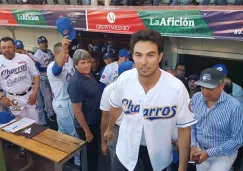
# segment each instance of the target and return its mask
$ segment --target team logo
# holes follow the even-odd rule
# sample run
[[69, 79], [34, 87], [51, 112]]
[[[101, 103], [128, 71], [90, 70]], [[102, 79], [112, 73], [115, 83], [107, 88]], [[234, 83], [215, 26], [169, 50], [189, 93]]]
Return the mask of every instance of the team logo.
[[71, 74], [72, 76], [75, 72], [75, 70], [72, 66], [71, 70]]
[[[161, 119], [166, 119], [171, 118], [175, 116], [177, 112], [177, 105], [173, 105], [171, 106], [154, 107], [148, 108], [144, 108], [143, 113], [144, 119], [152, 120]], [[127, 99], [123, 99], [122, 101], [124, 114], [128, 115], [132, 115], [139, 114], [140, 110], [140, 105], [136, 104], [134, 104], [132, 100]]]
[[74, 45], [73, 47], [72, 45], [72, 50], [74, 50], [74, 51], [78, 49], [79, 49], [79, 45]]
[[69, 33], [69, 31], [68, 30], [64, 30], [63, 33], [64, 35], [68, 35]]
[[71, 80], [72, 76], [69, 72], [66, 77], [66, 81], [69, 82]]
[[21, 111], [21, 109], [19, 105], [18, 107], [18, 102], [14, 99], [11, 101], [13, 106], [12, 107], [12, 111]]
[[222, 72], [223, 70], [223, 68], [222, 67], [218, 67], [217, 70]]
[[21, 43], [19, 42], [17, 42], [17, 45], [21, 45]]
[[62, 109], [62, 105], [60, 103], [59, 106], [58, 105], [57, 109]]
[[112, 24], [113, 23], [114, 23], [116, 19], [116, 15], [112, 12], [109, 12], [107, 16], [107, 21]]
[[188, 106], [188, 107], [191, 113], [192, 112], [193, 114], [192, 106], [192, 102], [190, 102]]
[[47, 59], [44, 60], [44, 65], [50, 64], [48, 63], [51, 62]]
[[17, 63], [19, 64], [26, 64], [26, 61], [21, 61], [19, 62]]
[[202, 76], [202, 80], [206, 81], [210, 81], [211, 79], [211, 75], [209, 74], [205, 74]]
[[43, 36], [42, 40], [45, 41], [46, 40]]
[[1, 76], [3, 79], [7, 79], [11, 74], [17, 74], [23, 72], [27, 70], [27, 65], [25, 62], [25, 64], [18, 67], [10, 70], [8, 69], [4, 70], [1, 72]]

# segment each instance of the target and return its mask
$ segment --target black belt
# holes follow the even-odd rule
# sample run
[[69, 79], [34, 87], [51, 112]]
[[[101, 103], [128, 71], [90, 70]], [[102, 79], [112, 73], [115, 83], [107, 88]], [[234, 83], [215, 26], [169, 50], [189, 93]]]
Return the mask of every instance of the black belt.
[[33, 87], [29, 87], [29, 89], [22, 93], [16, 94], [18, 93], [14, 94], [16, 93], [9, 93], [7, 94], [18, 96], [23, 96], [27, 94], [32, 88]]

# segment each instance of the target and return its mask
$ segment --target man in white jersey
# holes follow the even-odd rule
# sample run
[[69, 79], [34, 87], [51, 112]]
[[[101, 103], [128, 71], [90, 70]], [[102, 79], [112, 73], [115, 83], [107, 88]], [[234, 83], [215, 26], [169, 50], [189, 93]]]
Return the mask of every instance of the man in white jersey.
[[[23, 54], [15, 53], [15, 47], [13, 39], [9, 37], [5, 37], [1, 39], [1, 45], [2, 55], [0, 55], [0, 85], [2, 89], [7, 93], [5, 97], [0, 91], [0, 100], [4, 105], [9, 107], [12, 113], [16, 116], [20, 118], [26, 117], [34, 120], [39, 124], [39, 118], [38, 111], [36, 105], [36, 101], [40, 82], [40, 78], [38, 70], [33, 62], [28, 56]], [[34, 84], [32, 88], [32, 81]]]
[[[114, 139], [111, 141], [107, 142], [104, 137], [105, 130], [107, 129], [107, 125], [108, 125], [111, 105], [109, 102], [110, 97], [115, 83], [114, 81], [113, 83], [109, 85], [105, 88], [103, 93], [102, 96], [100, 104], [100, 109], [102, 110], [101, 129], [101, 149], [104, 155], [107, 155], [108, 153], [108, 147], [111, 160], [111, 164], [112, 163], [116, 155], [116, 147], [118, 136], [119, 129], [122, 118], [123, 113], [121, 115], [116, 122], [116, 124], [114, 128], [113, 127]], [[134, 63], [130, 61], [125, 61], [120, 64], [118, 70], [118, 75], [120, 75], [124, 72], [133, 68]]]
[[[66, 57], [62, 49], [69, 46], [69, 41], [66, 37], [62, 41], [62, 43], [58, 43], [54, 45], [54, 53], [55, 61], [52, 62], [48, 65], [47, 70], [47, 74], [51, 87], [52, 91], [54, 95], [52, 104], [54, 110], [56, 114], [58, 126], [58, 131], [74, 137], [78, 137], [77, 133], [75, 129], [74, 121], [75, 119], [73, 111], [72, 105], [67, 89], [70, 79], [74, 73], [76, 71], [74, 70], [72, 57], [71, 59], [67, 53]], [[80, 154], [78, 153], [75, 157], [74, 161], [76, 165], [80, 165]]]
[[[41, 125], [45, 125], [47, 123], [45, 122], [53, 121], [52, 117], [54, 116], [54, 112], [52, 106], [52, 97], [51, 88], [48, 80], [46, 70], [47, 72], [47, 67], [54, 59], [53, 53], [48, 48], [48, 43], [47, 39], [43, 36], [40, 36], [37, 40], [40, 49], [38, 49], [34, 55], [34, 60], [35, 58], [37, 68], [39, 69], [40, 75], [40, 88], [38, 94], [38, 106], [40, 113], [40, 123]], [[45, 115], [45, 111], [46, 113], [48, 118], [47, 119], [49, 120], [46, 121]], [[50, 126], [50, 123], [47, 124]]]
[[131, 59], [131, 52], [126, 49], [121, 49], [119, 52], [119, 60], [107, 65], [106, 66], [101, 76], [100, 81], [100, 88], [102, 93], [104, 89], [104, 88], [115, 81], [117, 79], [118, 75], [118, 68], [119, 64], [130, 59]]
[[178, 128], [178, 138], [180, 158], [180, 163], [178, 171], [187, 171], [187, 166], [188, 156], [190, 148], [190, 126], [197, 122], [189, 108], [190, 101], [188, 93], [182, 82], [167, 72], [160, 69], [158, 64], [161, 62], [163, 54], [163, 40], [158, 32], [150, 30], [137, 31], [132, 35], [130, 47], [135, 65], [135, 69], [126, 72], [121, 75], [116, 82], [110, 100], [111, 106], [112, 104], [109, 124], [104, 137], [108, 140], [112, 139], [114, 135], [112, 131], [117, 119], [123, 111], [124, 115], [120, 127], [116, 151], [116, 157], [112, 165], [112, 171], [133, 171], [137, 163], [138, 159], [142, 159], [146, 171], [162, 171], [172, 162], [172, 148], [171, 139], [177, 126]]

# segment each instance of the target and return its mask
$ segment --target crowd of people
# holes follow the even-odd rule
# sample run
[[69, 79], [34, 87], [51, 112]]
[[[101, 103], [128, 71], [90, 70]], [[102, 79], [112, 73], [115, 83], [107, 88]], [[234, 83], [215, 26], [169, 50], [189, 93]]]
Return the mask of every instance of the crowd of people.
[[[110, 155], [111, 161], [111, 171], [117, 171], [136, 170], [138, 159], [142, 161], [145, 171], [164, 171], [169, 168], [179, 171], [187, 171], [188, 161], [196, 166], [197, 171], [229, 171], [234, 163], [234, 171], [239, 171], [242, 158], [243, 130], [243, 93], [242, 88], [227, 77], [228, 72], [226, 66], [222, 64], [218, 64], [201, 72], [200, 76], [195, 74], [185, 77], [186, 65], [179, 62], [175, 69], [161, 70], [159, 65], [163, 57], [164, 47], [163, 39], [158, 32], [150, 30], [138, 31], [131, 36], [130, 49], [120, 49], [117, 62], [108, 51], [103, 57], [106, 67], [99, 66], [99, 60], [95, 58], [79, 44], [76, 38], [76, 33], [74, 29], [69, 32], [63, 32], [68, 29], [63, 27], [57, 29], [63, 36], [62, 42], [56, 43], [53, 48], [53, 52], [48, 49], [48, 41], [45, 36], [40, 36], [37, 40], [39, 48], [34, 54], [25, 50], [22, 40], [14, 40], [9, 37], [3, 37], [0, 43], [1, 47], [0, 64], [0, 86], [3, 90], [0, 94], [0, 101], [5, 106], [6, 110], [18, 118], [26, 117], [35, 120], [39, 124], [48, 126], [63, 133], [87, 141], [88, 171], [97, 171], [98, 165], [99, 145], [104, 155]], [[80, 167], [80, 155], [78, 152], [73, 160], [76, 165]], [[71, 22], [66, 18], [61, 16], [56, 23]]]
[[[110, 5], [121, 6], [150, 6], [169, 5], [173, 6], [184, 5], [184, 6], [189, 5], [242, 5], [243, 3], [243, 1], [241, 0], [149, 0], [149, 2], [146, 1], [148, 0], [122, 0], [124, 1], [118, 0], [110, 0]], [[44, 4], [42, 5], [54, 4], [58, 5], [59, 4], [64, 5], [64, 4], [63, 4], [57, 0], [53, 0], [53, 2], [51, 2], [48, 0], [6, 0], [6, 3], [9, 4]], [[70, 0], [64, 0], [65, 6], [70, 4], [75, 5], [91, 5], [91, 0], [86, 0], [88, 1], [84, 4], [81, 4], [85, 2], [81, 0], [77, 0], [76, 3], [77, 4], [72, 3], [74, 2], [70, 3]], [[105, 4], [104, 0], [97, 0], [97, 1], [99, 5], [103, 5]], [[0, 0], [0, 4], [3, 3], [2, 0]]]

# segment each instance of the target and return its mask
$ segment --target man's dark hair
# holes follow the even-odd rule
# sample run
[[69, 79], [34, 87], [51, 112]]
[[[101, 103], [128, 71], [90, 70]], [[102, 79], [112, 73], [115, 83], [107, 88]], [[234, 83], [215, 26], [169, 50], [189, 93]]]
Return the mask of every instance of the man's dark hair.
[[14, 40], [10, 37], [3, 37], [0, 42], [5, 42], [10, 41], [14, 44], [12, 45], [15, 45]]
[[163, 39], [160, 34], [161, 33], [151, 30], [141, 30], [139, 31], [135, 32], [137, 33], [132, 34], [130, 44], [130, 49], [133, 54], [134, 51], [134, 47], [137, 42], [142, 41], [149, 41], [156, 44], [158, 48], [158, 52], [159, 54], [163, 52], [164, 50], [164, 44]]
[[183, 65], [186, 71], [186, 67], [184, 63], [178, 63], [175, 68], [176, 71], [177, 69], [177, 67], [181, 65], [182, 67]]

